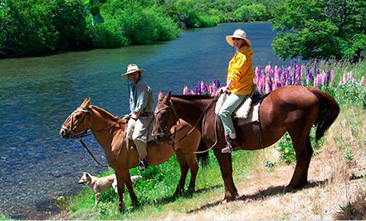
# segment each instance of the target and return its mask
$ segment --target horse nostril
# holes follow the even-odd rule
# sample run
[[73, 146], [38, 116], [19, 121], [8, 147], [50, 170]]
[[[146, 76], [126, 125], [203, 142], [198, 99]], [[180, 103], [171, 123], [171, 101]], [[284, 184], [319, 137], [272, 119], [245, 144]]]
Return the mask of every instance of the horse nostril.
[[66, 138], [67, 133], [66, 132], [63, 128], [62, 128], [59, 133], [61, 137]]

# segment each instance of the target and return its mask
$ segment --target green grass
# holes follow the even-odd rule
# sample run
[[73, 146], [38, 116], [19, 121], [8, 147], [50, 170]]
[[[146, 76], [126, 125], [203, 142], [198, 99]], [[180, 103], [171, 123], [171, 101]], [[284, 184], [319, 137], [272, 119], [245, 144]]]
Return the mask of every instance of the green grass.
[[[100, 204], [94, 207], [94, 196], [91, 190], [86, 187], [80, 193], [75, 196], [61, 197], [56, 198], [55, 205], [66, 211], [71, 211], [70, 219], [94, 219], [98, 220], [123, 219], [154, 219], [158, 219], [162, 214], [178, 212], [186, 212], [194, 208], [199, 207], [212, 202], [213, 198], [217, 200], [217, 195], [220, 195], [222, 200], [224, 196], [224, 187], [218, 163], [212, 151], [210, 151], [210, 159], [207, 167], [200, 167], [196, 181], [196, 192], [192, 195], [184, 195], [174, 199], [173, 194], [178, 183], [180, 174], [179, 165], [175, 156], [163, 164], [153, 167], [148, 167], [148, 170], [140, 173], [143, 178], [134, 183], [134, 190], [139, 199], [140, 207], [132, 207], [127, 188], [124, 198], [127, 208], [125, 212], [116, 214], [118, 202], [118, 198], [112, 189], [102, 195]], [[247, 176], [245, 172], [252, 162], [251, 158], [254, 153], [253, 151], [237, 151], [232, 154], [233, 160], [233, 175], [235, 183]], [[139, 174], [137, 168], [129, 170], [132, 175]], [[189, 173], [186, 183], [186, 190], [189, 183], [190, 175]], [[101, 175], [103, 176], [111, 173], [114, 171], [109, 171]]]
[[13, 220], [11, 219], [10, 219], [3, 214], [0, 213], [0, 220]]

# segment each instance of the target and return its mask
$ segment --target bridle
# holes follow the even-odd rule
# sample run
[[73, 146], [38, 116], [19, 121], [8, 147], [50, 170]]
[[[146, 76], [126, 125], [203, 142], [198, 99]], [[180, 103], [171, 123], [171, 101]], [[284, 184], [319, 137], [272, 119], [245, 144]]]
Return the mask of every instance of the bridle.
[[[77, 139], [90, 135], [91, 134], [87, 134], [87, 131], [91, 128], [92, 124], [92, 106], [87, 107], [89, 108], [80, 108], [82, 107], [77, 108], [74, 112], [70, 114], [70, 118], [71, 116], [69, 127], [65, 127], [64, 125], [66, 122], [68, 118], [65, 121], [62, 126], [63, 129], [69, 133], [70, 133], [70, 138]], [[85, 130], [81, 132], [76, 134], [74, 131], [81, 123], [86, 120], [86, 116], [88, 115], [90, 119], [90, 126]], [[76, 125], [73, 126], [74, 119], [74, 115], [79, 112], [89, 113], [89, 115], [87, 114], [84, 115], [83, 119], [79, 121]]]
[[[62, 130], [63, 129], [69, 133], [70, 133], [70, 138], [76, 139], [80, 139], [79, 140], [83, 146], [91, 156], [97, 164], [103, 167], [109, 167], [108, 165], [104, 165], [100, 163], [99, 162], [92, 153], [81, 138], [91, 135], [92, 134], [87, 132], [91, 129], [93, 118], [93, 111], [92, 113], [93, 106], [91, 105], [86, 108], [82, 107], [77, 108], [74, 112], [70, 114], [71, 117], [69, 127], [65, 127], [64, 125], [66, 122], [68, 118], [65, 121], [62, 126]], [[88, 128], [83, 131], [79, 133], [75, 133], [74, 130], [82, 123], [86, 120], [86, 119], [87, 114], [89, 116], [90, 120], [90, 124]], [[82, 112], [87, 113], [84, 116], [82, 120], [80, 120], [77, 124], [73, 126], [74, 119], [74, 115], [79, 112]], [[112, 127], [113, 127], [119, 123], [115, 123], [117, 124], [113, 124], [101, 129], [93, 132], [98, 132], [103, 131]], [[122, 149], [121, 147], [115, 161], [116, 162], [117, 161]], [[124, 138], [126, 134], [127, 133], [125, 133]]]
[[[157, 119], [157, 116], [164, 110], [171, 109], [174, 114], [175, 118], [176, 118], [176, 122], [180, 122], [180, 119], [177, 113], [171, 100], [168, 101], [170, 101], [170, 105], [165, 104], [161, 101], [159, 101], [160, 104], [164, 104], [166, 106], [154, 112], [154, 118]], [[158, 131], [160, 131], [160, 133], [152, 134], [154, 136], [162, 136], [172, 140], [174, 143], [174, 138], [170, 138], [173, 136], [175, 137], [175, 133], [176, 132], [167, 134], [163, 131], [169, 130], [168, 129], [166, 124], [164, 128], [161, 127], [161, 124], [159, 120], [157, 120], [158, 127]]]
[[[160, 133], [154, 134], [152, 135], [154, 136], [161, 135], [171, 140], [172, 144], [172, 148], [175, 152], [176, 151], [175, 144], [179, 143], [181, 141], [191, 134], [195, 128], [197, 128], [198, 125], [200, 121], [203, 117], [205, 113], [214, 102], [214, 101], [211, 102], [201, 114], [197, 121], [190, 131], [185, 134], [182, 138], [177, 141], [175, 141], [176, 132], [176, 126], [173, 133], [170, 133], [166, 134], [163, 129], [168, 130], [167, 125], [163, 128], [162, 129], [161, 124], [159, 118], [157, 118], [158, 114], [160, 114], [161, 111], [169, 109], [173, 112], [176, 119], [176, 122], [180, 122], [179, 119], [180, 119], [171, 100], [169, 100], [170, 105], [163, 102], [164, 101], [159, 101], [157, 102], [166, 106], [154, 112], [154, 116], [156, 121], [158, 125], [158, 131], [162, 131]], [[197, 154], [204, 153], [208, 151], [214, 147], [217, 143], [218, 142], [216, 128], [215, 129], [216, 140], [215, 142], [211, 147], [204, 151], [198, 151], [187, 154]]]

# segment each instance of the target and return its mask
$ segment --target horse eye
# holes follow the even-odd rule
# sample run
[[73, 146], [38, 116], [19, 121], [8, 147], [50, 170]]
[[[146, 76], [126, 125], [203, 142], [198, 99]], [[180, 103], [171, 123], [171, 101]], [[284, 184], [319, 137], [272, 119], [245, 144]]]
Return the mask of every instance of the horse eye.
[[76, 114], [75, 119], [79, 119], [81, 116], [82, 115], [77, 115]]

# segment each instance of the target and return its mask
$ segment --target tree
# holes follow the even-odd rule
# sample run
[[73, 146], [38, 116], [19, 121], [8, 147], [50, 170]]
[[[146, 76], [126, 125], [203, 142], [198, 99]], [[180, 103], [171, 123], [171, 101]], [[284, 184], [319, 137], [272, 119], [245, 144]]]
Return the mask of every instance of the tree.
[[272, 21], [274, 25], [274, 30], [279, 31], [272, 44], [277, 55], [284, 59], [291, 57], [292, 58], [301, 56], [303, 59], [320, 58], [328, 59], [326, 58], [346, 59], [354, 61], [365, 56], [366, 46], [366, 27], [365, 23], [366, 13], [366, 1], [362, 0], [289, 0], [288, 3], [277, 8]]

